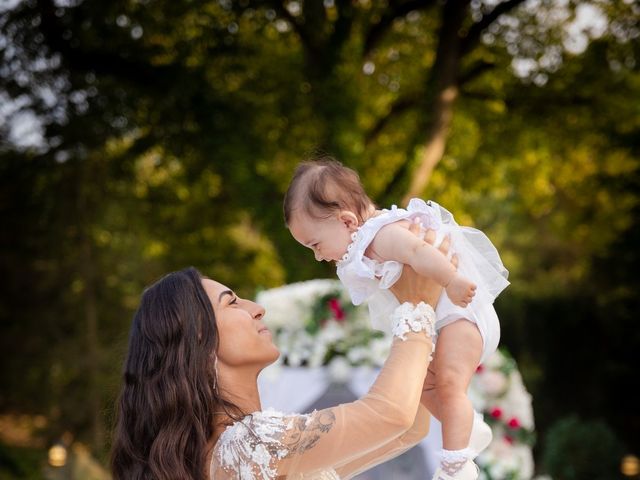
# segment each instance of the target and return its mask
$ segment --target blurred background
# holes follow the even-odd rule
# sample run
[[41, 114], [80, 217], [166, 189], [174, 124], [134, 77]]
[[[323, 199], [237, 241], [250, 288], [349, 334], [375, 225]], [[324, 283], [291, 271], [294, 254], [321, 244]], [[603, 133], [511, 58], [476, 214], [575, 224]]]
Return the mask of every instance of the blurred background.
[[533, 397], [537, 434], [536, 471], [557, 478], [601, 479], [638, 477], [637, 457], [640, 453], [640, 403], [635, 393], [640, 377], [639, 279], [640, 81], [640, 4], [633, 0], [211, 0], [3, 0], [0, 4], [0, 262], [3, 285], [0, 302], [0, 478], [73, 478], [68, 466], [75, 461], [75, 478], [105, 478], [113, 414], [130, 321], [143, 287], [169, 271], [192, 265], [250, 298], [260, 289], [313, 278], [333, 278], [333, 267], [315, 262], [311, 254], [293, 241], [283, 223], [280, 203], [295, 165], [319, 147], [358, 171], [370, 195], [382, 206], [404, 205], [409, 196], [432, 198], [453, 212], [459, 223], [483, 229], [499, 249], [513, 284], [496, 301], [503, 331], [501, 344], [511, 352]]

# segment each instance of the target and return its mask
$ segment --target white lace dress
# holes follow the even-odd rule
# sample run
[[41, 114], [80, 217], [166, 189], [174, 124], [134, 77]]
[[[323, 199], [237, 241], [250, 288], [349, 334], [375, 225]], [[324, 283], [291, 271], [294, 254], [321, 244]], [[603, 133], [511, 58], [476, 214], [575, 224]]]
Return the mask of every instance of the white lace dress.
[[[223, 432], [216, 446], [213, 464], [217, 470], [223, 469], [225, 478], [229, 476], [244, 480], [254, 480], [273, 479], [278, 476], [277, 463], [290, 456], [291, 452], [303, 449], [310, 445], [315, 437], [311, 432], [315, 430], [322, 431], [321, 419], [317, 417], [317, 412], [307, 415], [286, 415], [272, 409], [255, 413], [234, 424]], [[290, 475], [286, 478], [316, 480], [341, 480], [333, 467], [310, 472]], [[221, 476], [214, 473], [211, 477], [215, 479]]]
[[412, 323], [413, 331], [408, 327], [402, 331], [404, 339], [394, 338], [390, 353], [375, 382], [367, 394], [358, 400], [307, 414], [286, 414], [272, 410], [260, 411], [247, 416], [226, 428], [219, 438], [212, 452], [210, 467], [210, 480], [272, 480], [284, 478], [294, 480], [334, 480], [347, 479], [401, 454], [418, 443], [428, 433], [429, 413], [420, 403], [423, 382], [432, 348], [432, 343], [428, 335]]
[[458, 271], [478, 286], [474, 300], [465, 308], [454, 305], [444, 291], [435, 309], [437, 331], [459, 318], [465, 318], [477, 324], [483, 339], [482, 363], [496, 350], [500, 336], [500, 324], [492, 302], [509, 285], [508, 274], [495, 247], [486, 235], [478, 229], [458, 225], [449, 211], [432, 201], [427, 202], [416, 198], [410, 200], [406, 209], [398, 208], [394, 205], [390, 210], [386, 209], [379, 215], [367, 220], [352, 237], [353, 241], [343, 259], [337, 263], [337, 275], [348, 290], [352, 301], [356, 305], [368, 301], [372, 327], [389, 332], [389, 313], [399, 304], [393, 294], [388, 290], [401, 276], [403, 265], [395, 261], [378, 262], [366, 256], [365, 252], [381, 228], [392, 223], [419, 218], [425, 228], [435, 230], [437, 236], [436, 245], [448, 234], [451, 238], [450, 254], [458, 254]]

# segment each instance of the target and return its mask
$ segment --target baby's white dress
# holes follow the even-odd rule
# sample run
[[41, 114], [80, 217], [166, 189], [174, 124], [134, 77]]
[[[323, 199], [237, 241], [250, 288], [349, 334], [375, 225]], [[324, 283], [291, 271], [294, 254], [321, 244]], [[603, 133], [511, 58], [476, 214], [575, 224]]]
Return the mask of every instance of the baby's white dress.
[[337, 275], [347, 289], [354, 305], [360, 305], [367, 300], [373, 328], [390, 332], [389, 313], [400, 304], [388, 289], [401, 277], [403, 265], [395, 261], [378, 262], [366, 256], [365, 252], [380, 229], [386, 225], [404, 220], [412, 221], [418, 217], [425, 229], [433, 229], [437, 234], [436, 245], [446, 236], [450, 234], [451, 242], [450, 254], [458, 255], [458, 272], [473, 281], [477, 286], [476, 294], [470, 304], [464, 308], [453, 304], [444, 290], [436, 307], [436, 331], [458, 319], [465, 318], [477, 324], [483, 340], [482, 363], [497, 349], [500, 336], [500, 324], [492, 302], [509, 285], [508, 274], [495, 247], [486, 235], [478, 229], [458, 225], [449, 211], [432, 201], [428, 202], [415, 198], [410, 200], [406, 209], [398, 208], [394, 205], [390, 210], [386, 209], [380, 214], [367, 220], [352, 236], [353, 240], [342, 260], [337, 263]]

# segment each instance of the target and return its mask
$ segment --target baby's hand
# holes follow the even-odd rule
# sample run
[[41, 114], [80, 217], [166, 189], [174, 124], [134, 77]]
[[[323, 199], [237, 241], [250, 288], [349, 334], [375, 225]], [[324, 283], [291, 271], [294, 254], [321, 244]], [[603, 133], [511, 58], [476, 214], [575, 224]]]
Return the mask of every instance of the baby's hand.
[[449, 283], [445, 288], [446, 292], [453, 304], [463, 307], [466, 307], [472, 300], [476, 291], [476, 285], [471, 281], [458, 273], [455, 273]]

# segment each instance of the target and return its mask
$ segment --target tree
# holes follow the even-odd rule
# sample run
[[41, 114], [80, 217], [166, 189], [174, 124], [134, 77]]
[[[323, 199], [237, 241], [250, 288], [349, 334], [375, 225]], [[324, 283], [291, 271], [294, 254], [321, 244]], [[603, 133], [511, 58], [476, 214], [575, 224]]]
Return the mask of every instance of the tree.
[[[484, 229], [498, 246], [511, 273], [513, 304], [504, 303], [505, 343], [517, 353], [532, 385], [539, 385], [539, 371], [551, 369], [557, 353], [528, 344], [535, 313], [572, 305], [578, 292], [596, 285], [623, 326], [634, 303], [624, 285], [631, 280], [609, 263], [614, 249], [633, 259], [628, 238], [637, 226], [638, 107], [628, 99], [638, 96], [637, 5], [621, 2], [595, 4], [606, 28], [585, 33], [587, 49], [570, 48], [568, 33], [582, 14], [585, 2], [505, 1], [500, 3], [471, 1], [293, 2], [79, 2], [63, 6], [50, 0], [24, 0], [0, 14], [0, 97], [5, 103], [1, 132], [2, 212], [9, 228], [0, 236], [2, 265], [12, 282], [3, 293], [3, 360], [17, 362], [20, 374], [3, 371], [0, 410], [48, 412], [53, 435], [68, 427], [100, 446], [103, 410], [115, 394], [128, 324], [142, 288], [167, 271], [191, 264], [250, 297], [258, 287], [334, 274], [332, 266], [316, 264], [283, 227], [281, 203], [291, 172], [304, 153], [320, 145], [360, 172], [368, 192], [385, 207], [409, 194], [432, 196], [455, 213], [459, 222]], [[30, 141], [20, 141], [18, 125], [34, 125]], [[623, 354], [601, 367], [622, 370]], [[52, 396], [38, 395], [47, 384]], [[590, 320], [600, 326], [604, 315]]]

